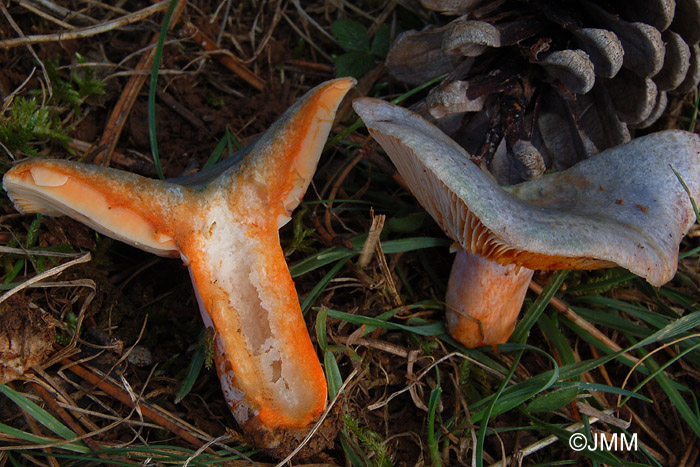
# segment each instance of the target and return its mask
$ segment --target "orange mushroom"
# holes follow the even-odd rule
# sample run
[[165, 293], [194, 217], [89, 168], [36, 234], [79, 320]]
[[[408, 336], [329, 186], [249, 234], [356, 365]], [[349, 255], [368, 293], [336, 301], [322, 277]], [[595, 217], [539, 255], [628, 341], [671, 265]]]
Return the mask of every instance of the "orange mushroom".
[[326, 407], [326, 381], [302, 318], [298, 297], [279, 243], [278, 229], [287, 222], [309, 185], [339, 104], [355, 81], [349, 77], [327, 82], [313, 89], [282, 116], [253, 146], [238, 163], [221, 166], [213, 171], [174, 183], [150, 179], [117, 170], [67, 161], [34, 159], [17, 165], [4, 175], [3, 186], [19, 211], [26, 213], [41, 212], [50, 215], [68, 215], [104, 234], [161, 256], [181, 257], [189, 269], [205, 325], [214, 329], [216, 367], [227, 402], [235, 418], [257, 446], [269, 449], [302, 437]]
[[674, 173], [673, 167], [686, 183], [693, 198], [700, 196], [700, 136], [684, 131], [665, 131], [645, 136], [599, 154], [568, 169], [513, 186], [500, 187], [491, 176], [473, 163], [465, 150], [437, 128], [410, 111], [377, 99], [363, 98], [354, 101], [353, 105], [373, 136], [385, 150], [420, 203], [460, 247], [450, 277], [446, 296], [447, 326], [450, 333], [468, 347], [504, 343], [512, 332], [534, 269], [592, 269], [619, 265], [644, 278], [654, 286], [660, 286], [673, 278], [677, 267], [679, 243], [696, 219], [690, 198]]

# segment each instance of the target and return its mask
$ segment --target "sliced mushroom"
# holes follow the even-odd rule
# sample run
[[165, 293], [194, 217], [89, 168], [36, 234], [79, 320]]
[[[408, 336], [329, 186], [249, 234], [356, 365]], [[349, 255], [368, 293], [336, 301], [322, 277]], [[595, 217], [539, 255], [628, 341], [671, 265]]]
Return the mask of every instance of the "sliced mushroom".
[[[385, 150], [418, 200], [449, 236], [469, 254], [475, 254], [499, 264], [530, 269], [592, 269], [619, 265], [644, 278], [656, 287], [673, 278], [677, 265], [679, 243], [696, 219], [689, 197], [671, 167], [681, 175], [694, 198], [700, 197], [700, 136], [679, 130], [657, 133], [640, 138], [587, 159], [567, 170], [509, 187], [499, 187], [491, 177], [478, 168], [463, 149], [436, 128], [408, 110], [374, 99], [362, 98], [352, 104], [373, 136]], [[481, 303], [461, 303], [447, 301], [447, 313], [455, 313], [465, 334], [454, 336], [468, 346], [502, 343], [512, 330], [512, 320], [498, 317], [485, 320], [473, 317], [484, 311]], [[449, 287], [481, 287], [481, 295], [498, 294], [502, 283], [482, 281], [470, 272], [469, 261], [464, 261], [457, 267], [465, 271], [452, 274]], [[448, 297], [459, 297], [463, 295], [450, 289]], [[509, 297], [500, 297], [497, 302], [507, 302]], [[519, 310], [523, 302], [512, 305]], [[500, 275], [513, 276], [507, 271]]]
[[227, 168], [206, 185], [195, 188], [146, 178], [112, 169], [61, 160], [32, 160], [17, 165], [4, 175], [3, 186], [19, 211], [26, 213], [40, 212], [50, 215], [66, 215], [85, 223], [100, 232], [161, 256], [180, 256], [189, 268], [204, 323], [214, 331], [216, 367], [224, 394], [234, 417], [257, 446], [271, 449], [297, 442], [324, 410], [326, 402], [325, 378], [308, 335], [296, 292], [279, 243], [278, 228], [289, 220], [291, 212], [298, 204], [310, 182], [339, 104], [354, 82], [352, 78], [343, 78], [319, 85], [288, 110], [255, 144], [239, 163]]

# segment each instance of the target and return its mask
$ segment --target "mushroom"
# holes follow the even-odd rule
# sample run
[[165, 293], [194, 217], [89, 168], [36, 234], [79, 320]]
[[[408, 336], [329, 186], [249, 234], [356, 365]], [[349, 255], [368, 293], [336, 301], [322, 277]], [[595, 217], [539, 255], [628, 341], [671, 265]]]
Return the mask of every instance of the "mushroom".
[[700, 197], [700, 136], [683, 131], [670, 130], [641, 137], [582, 161], [571, 168], [512, 186], [499, 186], [488, 173], [480, 169], [463, 149], [434, 126], [407, 110], [376, 99], [364, 98], [354, 101], [354, 108], [364, 121], [372, 135], [385, 150], [418, 200], [460, 248], [449, 279], [446, 301], [448, 331], [468, 347], [505, 342], [511, 334], [533, 269], [593, 269], [619, 265], [644, 278], [653, 286], [660, 286], [675, 276], [679, 243], [695, 220], [691, 200], [674, 173], [673, 168], [681, 175], [693, 197]]
[[243, 159], [214, 177], [211, 171], [193, 184], [183, 180], [178, 184], [146, 178], [117, 170], [62, 160], [32, 160], [17, 165], [4, 175], [3, 186], [19, 211], [26, 213], [41, 212], [50, 215], [68, 215], [104, 234], [161, 256], [178, 257], [188, 266], [204, 323], [214, 334], [216, 367], [227, 403], [238, 423], [257, 447], [272, 449], [296, 444], [326, 407], [326, 386], [325, 377], [307, 332], [296, 291], [279, 242], [278, 229], [287, 222], [309, 185], [340, 102], [355, 82], [351, 77], [327, 82], [313, 89], [287, 111], [246, 153]]

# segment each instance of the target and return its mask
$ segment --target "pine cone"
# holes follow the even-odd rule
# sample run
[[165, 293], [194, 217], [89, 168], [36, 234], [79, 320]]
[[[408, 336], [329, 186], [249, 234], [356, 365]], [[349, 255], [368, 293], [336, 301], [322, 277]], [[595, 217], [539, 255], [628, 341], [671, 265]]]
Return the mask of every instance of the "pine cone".
[[397, 37], [387, 58], [387, 67], [391, 75], [407, 84], [416, 85], [448, 72], [448, 76], [414, 110], [433, 121], [474, 155], [476, 161], [488, 167], [501, 183], [515, 183], [538, 176], [546, 169], [562, 170], [591, 155], [630, 140], [630, 128], [647, 128], [661, 116], [669, 102], [669, 94], [683, 94], [697, 88], [700, 78], [700, 0], [642, 0], [634, 2], [532, 0], [481, 1], [477, 0], [420, 0], [423, 7], [458, 17], [443, 25], [431, 25], [420, 31], [407, 31]]

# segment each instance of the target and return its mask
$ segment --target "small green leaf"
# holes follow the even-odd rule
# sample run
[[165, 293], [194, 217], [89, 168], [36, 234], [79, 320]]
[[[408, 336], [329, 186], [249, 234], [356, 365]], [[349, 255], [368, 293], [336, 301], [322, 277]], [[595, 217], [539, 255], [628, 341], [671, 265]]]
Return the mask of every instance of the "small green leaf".
[[349, 52], [335, 58], [336, 66], [336, 76], [341, 77], [350, 76], [359, 79], [370, 71], [375, 67], [375, 61], [372, 55], [369, 51], [355, 51], [353, 52]]
[[204, 363], [205, 357], [205, 350], [204, 346], [198, 345], [190, 362], [187, 375], [183, 381], [174, 402], [176, 404], [180, 403], [191, 390], [199, 375]]
[[579, 391], [577, 387], [568, 387], [552, 391], [536, 398], [525, 407], [525, 411], [530, 413], [547, 412], [551, 412], [567, 405], [577, 396]]
[[329, 349], [324, 352], [324, 363], [326, 375], [329, 399], [334, 399], [343, 383], [342, 377], [334, 355]]
[[382, 59], [385, 59], [390, 49], [391, 31], [388, 25], [384, 24], [378, 28], [373, 38], [371, 48], [372, 53], [376, 56]]
[[422, 226], [426, 217], [426, 212], [415, 212], [403, 217], [393, 217], [388, 220], [385, 225], [385, 229], [392, 232], [404, 234], [412, 233], [420, 229]]
[[182, 401], [186, 395], [190, 392], [200, 373], [203, 366], [210, 368], [213, 358], [214, 334], [212, 328], [204, 328], [200, 333], [199, 340], [188, 369], [188, 373], [182, 383], [175, 400], [176, 405]]
[[27, 233], [25, 245], [26, 249], [30, 249], [35, 246], [36, 242], [38, 238], [38, 232], [41, 225], [41, 221], [42, 217], [40, 213], [39, 213], [29, 226]]
[[324, 307], [319, 310], [317, 317], [316, 324], [316, 333], [319, 346], [321, 350], [325, 352], [328, 347], [326, 328], [328, 309]]
[[341, 19], [332, 23], [331, 30], [339, 45], [346, 51], [369, 51], [369, 38], [366, 30], [361, 24], [351, 20]]

